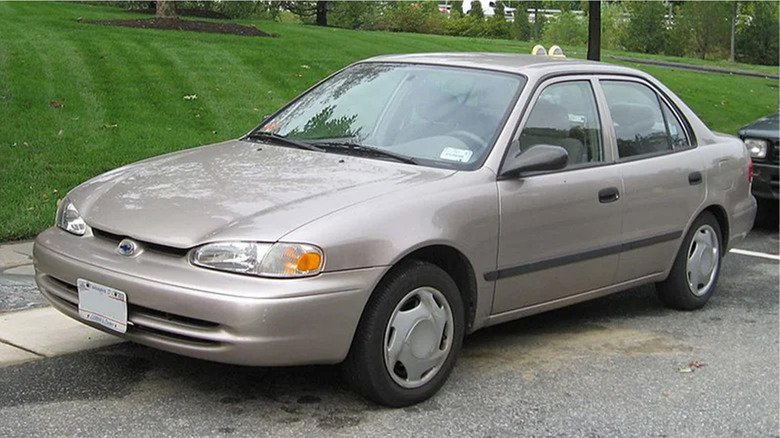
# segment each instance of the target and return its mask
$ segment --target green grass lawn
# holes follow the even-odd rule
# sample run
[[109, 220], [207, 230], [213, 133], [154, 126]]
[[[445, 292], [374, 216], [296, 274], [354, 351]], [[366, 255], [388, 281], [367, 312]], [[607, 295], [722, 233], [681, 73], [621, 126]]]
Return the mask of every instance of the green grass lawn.
[[[529, 53], [530, 43], [424, 35], [353, 31], [269, 22], [254, 22], [260, 29], [279, 35], [277, 39], [97, 26], [77, 22], [75, 18], [94, 19], [134, 18], [119, 9], [81, 4], [0, 2], [0, 241], [28, 238], [53, 223], [57, 199], [83, 180], [123, 164], [178, 149], [234, 138], [251, 129], [259, 120], [327, 74], [361, 58], [384, 53], [444, 51], [492, 51]], [[684, 98], [712, 129], [733, 133], [743, 124], [778, 109], [778, 81], [638, 66], [656, 76]], [[195, 94], [197, 99], [185, 101], [184, 96]], [[62, 104], [53, 109], [51, 102]]]

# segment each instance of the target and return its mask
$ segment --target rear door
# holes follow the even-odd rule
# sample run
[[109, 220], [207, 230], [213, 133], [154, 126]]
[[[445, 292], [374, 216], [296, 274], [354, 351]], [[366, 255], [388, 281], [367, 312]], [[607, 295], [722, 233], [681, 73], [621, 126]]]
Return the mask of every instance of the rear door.
[[623, 199], [623, 248], [620, 257], [616, 283], [662, 272], [671, 265], [688, 222], [705, 198], [704, 169], [708, 164], [700, 161], [701, 155], [695, 152], [695, 139], [680, 113], [668, 99], [650, 84], [640, 79], [624, 77], [602, 77], [599, 82], [606, 102], [616, 144], [618, 168], [624, 184]]
[[546, 82], [535, 92], [509, 154], [514, 154], [538, 144], [548, 144], [563, 147], [569, 152], [569, 165], [561, 171], [525, 175], [518, 178], [498, 181], [500, 205], [500, 224], [498, 270], [487, 274], [488, 279], [497, 281], [493, 309], [494, 314], [522, 308], [610, 285], [616, 273], [620, 244], [622, 203], [622, 183], [618, 169], [613, 165], [614, 157], [606, 139], [594, 89], [595, 79], [581, 76], [554, 79]]

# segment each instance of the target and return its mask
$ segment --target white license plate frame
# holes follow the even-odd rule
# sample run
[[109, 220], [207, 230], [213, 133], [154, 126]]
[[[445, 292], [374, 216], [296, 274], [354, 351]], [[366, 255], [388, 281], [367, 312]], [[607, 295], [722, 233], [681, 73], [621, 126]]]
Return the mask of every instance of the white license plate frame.
[[114, 331], [121, 333], [126, 333], [127, 327], [127, 296], [125, 292], [84, 279], [77, 279], [77, 285], [79, 300], [79, 316], [88, 321], [99, 324]]

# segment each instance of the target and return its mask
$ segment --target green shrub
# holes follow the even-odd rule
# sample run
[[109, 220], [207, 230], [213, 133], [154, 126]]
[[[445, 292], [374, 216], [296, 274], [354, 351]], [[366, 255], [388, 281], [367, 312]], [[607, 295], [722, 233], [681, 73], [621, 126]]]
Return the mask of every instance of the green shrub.
[[480, 1], [478, 0], [473, 0], [470, 5], [470, 9], [468, 13], [469, 16], [480, 19], [484, 19], [484, 12]]
[[637, 1], [628, 3], [627, 8], [631, 15], [630, 21], [628, 23], [621, 43], [627, 50], [645, 53], [659, 53], [665, 48], [666, 28], [666, 20], [665, 18], [666, 8], [662, 2], [654, 1]]
[[528, 15], [522, 3], [518, 5], [515, 14], [515, 18], [514, 25], [516, 33], [514, 37], [519, 40], [526, 41], [530, 40], [532, 31]]
[[764, 2], [758, 1], [745, 5], [745, 13], [749, 14], [750, 19], [743, 23], [737, 34], [736, 49], [736, 57], [740, 62], [744, 62], [767, 65], [778, 65], [780, 49], [778, 45], [780, 40], [780, 19], [777, 4], [773, 2]]
[[627, 9], [622, 3], [602, 3], [602, 28], [601, 43], [603, 49], [612, 50], [625, 50], [621, 43], [625, 38], [629, 19], [627, 15]]
[[367, 30], [375, 29], [377, 26], [384, 8], [384, 4], [372, 1], [334, 1], [328, 15], [330, 25], [343, 28]]
[[557, 17], [548, 24], [543, 32], [542, 39], [545, 43], [561, 45], [586, 45], [588, 36], [587, 22], [572, 12], [564, 12]]
[[439, 11], [436, 2], [413, 3], [407, 2], [398, 2], [390, 5], [377, 27], [392, 31], [438, 34], [445, 34], [445, 27], [447, 20], [447, 16]]
[[665, 46], [663, 52], [667, 55], [683, 57], [688, 55], [691, 51], [691, 43], [692, 37], [690, 28], [685, 25], [684, 21], [679, 19], [680, 15], [676, 15], [673, 23], [668, 31], [664, 42]]

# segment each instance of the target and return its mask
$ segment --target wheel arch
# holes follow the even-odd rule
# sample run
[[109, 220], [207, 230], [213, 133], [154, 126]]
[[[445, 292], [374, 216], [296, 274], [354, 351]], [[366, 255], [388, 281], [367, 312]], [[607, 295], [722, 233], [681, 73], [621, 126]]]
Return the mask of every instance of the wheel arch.
[[728, 216], [725, 209], [721, 206], [717, 204], [711, 204], [703, 209], [693, 220], [689, 226], [689, 228], [698, 217], [705, 212], [711, 213], [717, 221], [721, 231], [721, 243], [724, 249], [724, 253], [727, 248], [730, 236], [730, 232]]
[[440, 243], [432, 244], [412, 249], [393, 263], [391, 268], [384, 274], [380, 282], [396, 267], [407, 261], [414, 260], [431, 263], [445, 271], [455, 282], [463, 300], [466, 321], [465, 332], [470, 333], [473, 329], [476, 314], [478, 293], [477, 278], [472, 264], [463, 252], [452, 246]]

